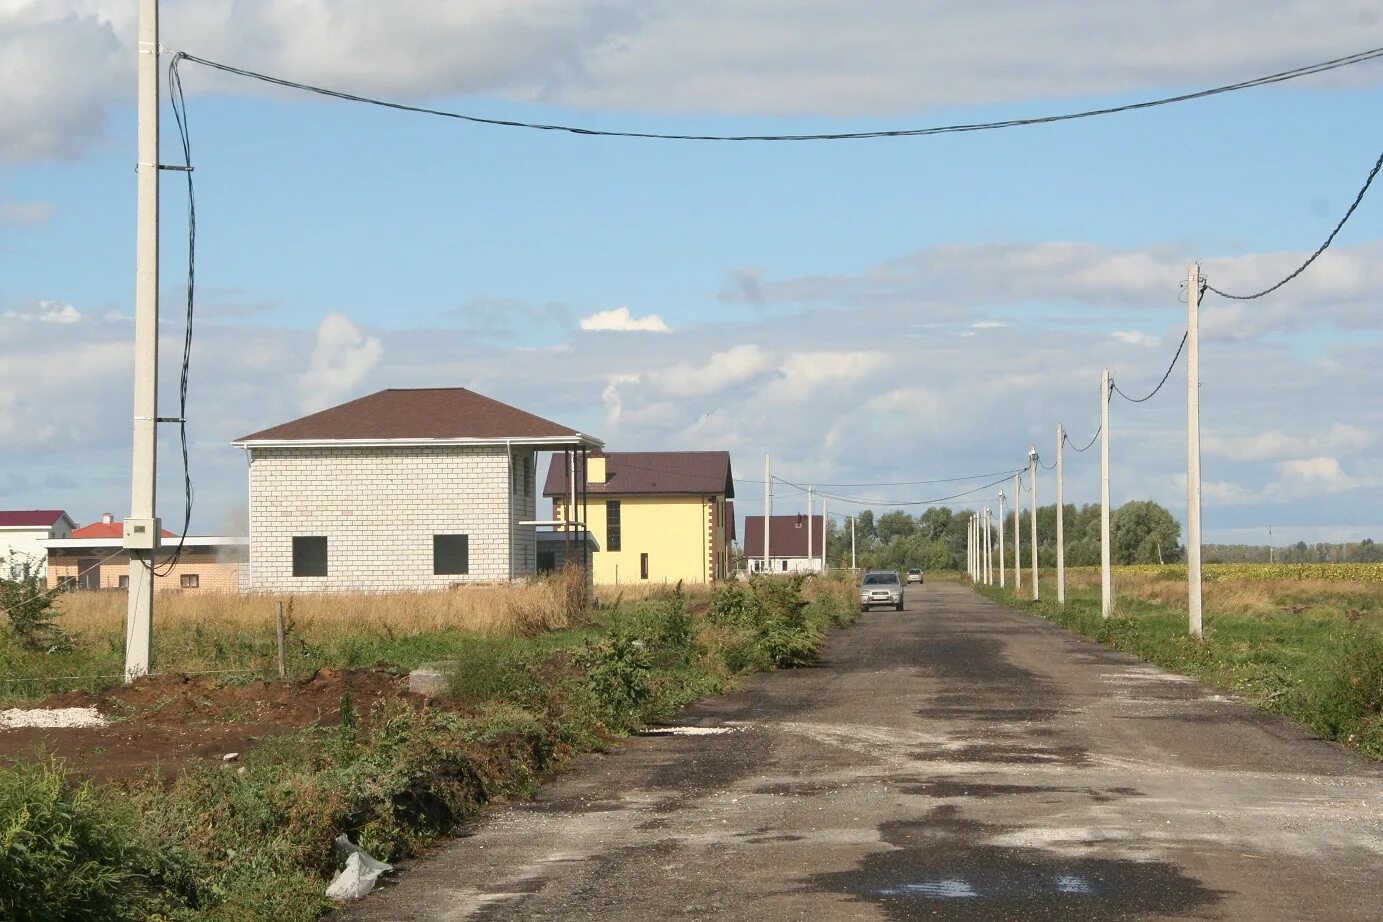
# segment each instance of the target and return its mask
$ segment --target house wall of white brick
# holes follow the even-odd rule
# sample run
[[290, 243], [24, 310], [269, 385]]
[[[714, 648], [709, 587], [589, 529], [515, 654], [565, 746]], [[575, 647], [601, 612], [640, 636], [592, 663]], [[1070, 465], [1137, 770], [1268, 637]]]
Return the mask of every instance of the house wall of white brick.
[[[495, 446], [287, 447], [253, 447], [250, 451], [249, 495], [250, 559], [242, 571], [244, 587], [256, 591], [402, 591], [446, 588], [455, 583], [496, 581], [529, 576], [535, 572], [534, 527], [515, 524], [533, 518], [534, 490], [531, 480], [515, 494], [507, 447]], [[433, 536], [439, 534], [467, 534], [470, 572], [464, 575], [433, 575]], [[293, 536], [326, 536], [328, 565], [326, 577], [293, 577]], [[515, 469], [526, 451], [514, 450]]]

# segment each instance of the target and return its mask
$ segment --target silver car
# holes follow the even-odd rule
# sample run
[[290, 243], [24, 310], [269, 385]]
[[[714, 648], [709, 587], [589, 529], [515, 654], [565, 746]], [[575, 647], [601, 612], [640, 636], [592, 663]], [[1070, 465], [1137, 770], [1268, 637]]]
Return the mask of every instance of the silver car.
[[860, 589], [860, 611], [866, 611], [875, 606], [890, 606], [901, 612], [904, 606], [903, 587], [896, 571], [868, 571], [863, 578]]

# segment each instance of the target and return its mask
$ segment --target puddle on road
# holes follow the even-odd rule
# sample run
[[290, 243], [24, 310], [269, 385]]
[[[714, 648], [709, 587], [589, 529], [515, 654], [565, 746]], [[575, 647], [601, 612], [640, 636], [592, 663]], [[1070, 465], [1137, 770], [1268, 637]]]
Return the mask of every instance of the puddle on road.
[[874, 904], [890, 918], [1013, 919], [1017, 918], [1074, 919], [1136, 915], [1183, 915], [1197, 912], [1220, 900], [1223, 894], [1207, 888], [1171, 863], [1087, 856], [1075, 857], [1042, 848], [985, 844], [1014, 829], [963, 819], [956, 804], [937, 807], [924, 820], [888, 822], [879, 827], [882, 839], [895, 848], [868, 856], [853, 870], [815, 876], [810, 883], [819, 890], [847, 894], [864, 903]]

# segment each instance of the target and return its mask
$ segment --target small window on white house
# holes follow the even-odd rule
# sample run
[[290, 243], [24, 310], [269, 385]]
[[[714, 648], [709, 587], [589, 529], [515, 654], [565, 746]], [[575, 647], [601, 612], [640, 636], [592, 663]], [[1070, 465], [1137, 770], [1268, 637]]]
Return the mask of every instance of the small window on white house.
[[119, 575], [117, 581], [117, 585], [119, 589], [129, 589], [129, 575]]
[[184, 574], [180, 576], [180, 588], [185, 589], [194, 589], [199, 588], [199, 574]]
[[467, 575], [469, 571], [468, 550], [468, 535], [460, 534], [439, 534], [433, 536], [434, 568], [434, 575]]
[[323, 577], [328, 575], [328, 539], [324, 536], [294, 536], [292, 540], [292, 555], [293, 577]]

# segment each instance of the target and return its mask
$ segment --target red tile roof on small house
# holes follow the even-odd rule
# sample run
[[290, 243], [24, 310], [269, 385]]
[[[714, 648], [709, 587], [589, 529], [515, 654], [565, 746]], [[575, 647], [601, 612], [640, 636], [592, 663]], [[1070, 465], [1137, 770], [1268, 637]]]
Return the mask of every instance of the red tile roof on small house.
[[37, 528], [50, 527], [68, 515], [62, 510], [0, 510], [0, 527], [27, 528]]
[[[592, 495], [715, 495], [734, 496], [733, 480], [729, 453], [725, 451], [669, 451], [665, 452], [594, 452], [591, 457], [604, 457], [606, 464], [605, 483], [590, 483], [587, 492]], [[556, 455], [551, 460], [544, 488], [544, 496], [555, 498], [568, 493], [567, 473], [562, 456]], [[581, 473], [578, 469], [577, 490], [581, 488]]]
[[549, 441], [561, 444], [584, 444], [599, 447], [600, 440], [464, 388], [437, 388], [403, 389], [388, 389], [239, 438], [236, 444], [288, 441], [316, 442], [447, 441]]
[[[123, 523], [114, 519], [111, 513], [104, 513], [101, 521], [77, 528], [71, 533], [71, 538], [76, 539], [104, 538], [109, 539], [123, 539]], [[166, 529], [161, 529], [161, 536], [165, 538], [176, 537], [176, 534]]]
[[[772, 516], [769, 547], [769, 553], [772, 558], [796, 558], [817, 557], [821, 556], [824, 540], [824, 517], [816, 514], [811, 517], [812, 546], [810, 554], [807, 547], [808, 523], [805, 514]], [[762, 557], [764, 548], [763, 516], [746, 516], [744, 541], [742, 545], [743, 552], [749, 557]]]

